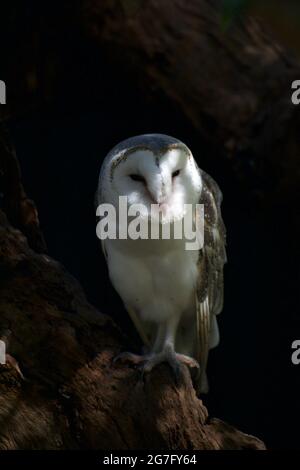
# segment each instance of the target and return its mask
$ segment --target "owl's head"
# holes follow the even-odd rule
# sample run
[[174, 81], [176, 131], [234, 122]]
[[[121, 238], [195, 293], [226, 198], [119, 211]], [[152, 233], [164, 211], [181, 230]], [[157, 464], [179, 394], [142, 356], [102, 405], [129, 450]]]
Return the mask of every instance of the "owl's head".
[[100, 175], [98, 193], [98, 202], [112, 203], [117, 208], [119, 196], [127, 196], [128, 206], [139, 204], [145, 206], [150, 214], [151, 205], [158, 207], [163, 217], [169, 220], [181, 218], [184, 212], [184, 204], [194, 204], [198, 202], [202, 187], [201, 176], [191, 152], [185, 144], [172, 137], [160, 134], [148, 134], [127, 139], [116, 146], [105, 158]]

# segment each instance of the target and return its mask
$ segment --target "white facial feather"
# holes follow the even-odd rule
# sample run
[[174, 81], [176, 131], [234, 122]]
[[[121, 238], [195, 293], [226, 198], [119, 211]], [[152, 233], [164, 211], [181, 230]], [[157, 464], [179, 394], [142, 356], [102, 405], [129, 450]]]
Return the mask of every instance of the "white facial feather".
[[[151, 150], [141, 150], [133, 151], [113, 169], [114, 159], [106, 165], [106, 170], [103, 174], [102, 185], [103, 202], [109, 202], [118, 207], [118, 196], [127, 196], [128, 206], [135, 204], [143, 204], [147, 209], [150, 215], [151, 205], [155, 204], [160, 206], [160, 210], [163, 216], [162, 220], [172, 221], [183, 217], [184, 213], [184, 204], [194, 204], [198, 202], [201, 191], [201, 177], [191, 153], [176, 148], [168, 150], [160, 156], [155, 155]], [[139, 180], [134, 179], [139, 176]]]

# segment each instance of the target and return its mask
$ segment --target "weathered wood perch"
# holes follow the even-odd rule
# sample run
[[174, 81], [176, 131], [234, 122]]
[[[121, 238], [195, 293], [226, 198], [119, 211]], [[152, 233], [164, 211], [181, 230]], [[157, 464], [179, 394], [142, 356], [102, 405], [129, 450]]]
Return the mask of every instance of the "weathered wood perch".
[[[211, 419], [201, 400], [196, 397], [189, 374], [186, 369], [183, 383], [178, 389], [174, 384], [172, 373], [165, 365], [160, 366], [142, 382], [137, 370], [113, 365], [112, 358], [126, 346], [126, 339], [111, 319], [99, 312], [89, 304], [78, 282], [57, 262], [44, 254], [39, 254], [29, 247], [31, 231], [27, 240], [22, 232], [10, 224], [11, 213], [0, 210], [0, 328], [3, 333], [10, 331], [7, 341], [7, 352], [16, 359], [25, 378], [10, 364], [0, 366], [0, 449], [235, 449], [264, 449], [264, 444], [254, 437], [245, 434], [217, 419]], [[17, 187], [22, 187], [20, 175], [13, 151], [7, 146], [1, 146], [0, 157], [2, 179], [12, 178]], [[25, 196], [22, 190], [8, 196], [16, 199], [5, 207], [18, 207]], [[17, 172], [12, 175], [12, 167]]]

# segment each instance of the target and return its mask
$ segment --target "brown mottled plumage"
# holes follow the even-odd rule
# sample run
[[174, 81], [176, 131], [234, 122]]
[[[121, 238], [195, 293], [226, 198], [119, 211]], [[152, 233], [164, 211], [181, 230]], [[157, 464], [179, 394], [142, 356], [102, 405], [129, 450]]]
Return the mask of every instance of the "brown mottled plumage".
[[204, 244], [203, 249], [199, 251], [198, 266], [199, 273], [196, 292], [196, 309], [198, 337], [197, 359], [201, 366], [201, 390], [207, 390], [208, 388], [205, 372], [208, 356], [208, 352], [211, 346], [210, 341], [211, 322], [213, 317], [221, 312], [223, 305], [224, 290], [223, 271], [224, 264], [226, 263], [226, 252], [225, 248], [226, 240], [226, 232], [221, 213], [222, 194], [216, 182], [206, 173], [200, 169], [203, 184], [199, 203], [204, 204]]

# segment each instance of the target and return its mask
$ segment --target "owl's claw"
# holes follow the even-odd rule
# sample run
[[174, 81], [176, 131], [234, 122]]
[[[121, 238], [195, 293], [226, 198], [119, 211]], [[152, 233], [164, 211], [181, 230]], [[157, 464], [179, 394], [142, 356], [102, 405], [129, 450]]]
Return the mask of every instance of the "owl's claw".
[[170, 366], [173, 372], [175, 377], [175, 381], [177, 385], [181, 382], [183, 377], [182, 368], [182, 364], [186, 365], [190, 369], [194, 370], [198, 374], [200, 370], [200, 366], [196, 360], [188, 356], [181, 354], [176, 353], [172, 347], [166, 347], [162, 352], [152, 356], [152, 357], [141, 366], [142, 374], [142, 378], [147, 373], [151, 372], [153, 368], [162, 363], [167, 362]]
[[176, 353], [176, 356], [177, 358], [181, 363], [186, 365], [189, 369], [193, 369], [198, 372], [200, 372], [200, 366], [198, 362], [193, 358], [189, 356], [182, 354]]
[[113, 364], [129, 364], [139, 368], [141, 375], [141, 380], [144, 380], [145, 374], [149, 373], [158, 365], [162, 363], [168, 363], [172, 370], [175, 378], [175, 382], [177, 386], [182, 382], [183, 378], [182, 365], [186, 365], [189, 369], [192, 376], [198, 376], [200, 371], [200, 366], [196, 360], [188, 356], [182, 354], [176, 353], [172, 347], [166, 346], [162, 352], [155, 354], [138, 355], [130, 352], [123, 352], [114, 357]]
[[149, 373], [158, 365], [162, 363], [168, 363], [172, 370], [175, 378], [176, 386], [181, 382], [182, 377], [181, 364], [179, 360], [177, 359], [176, 354], [174, 350], [170, 348], [166, 348], [161, 352], [156, 354], [141, 366], [142, 378], [144, 379], [145, 374]]

